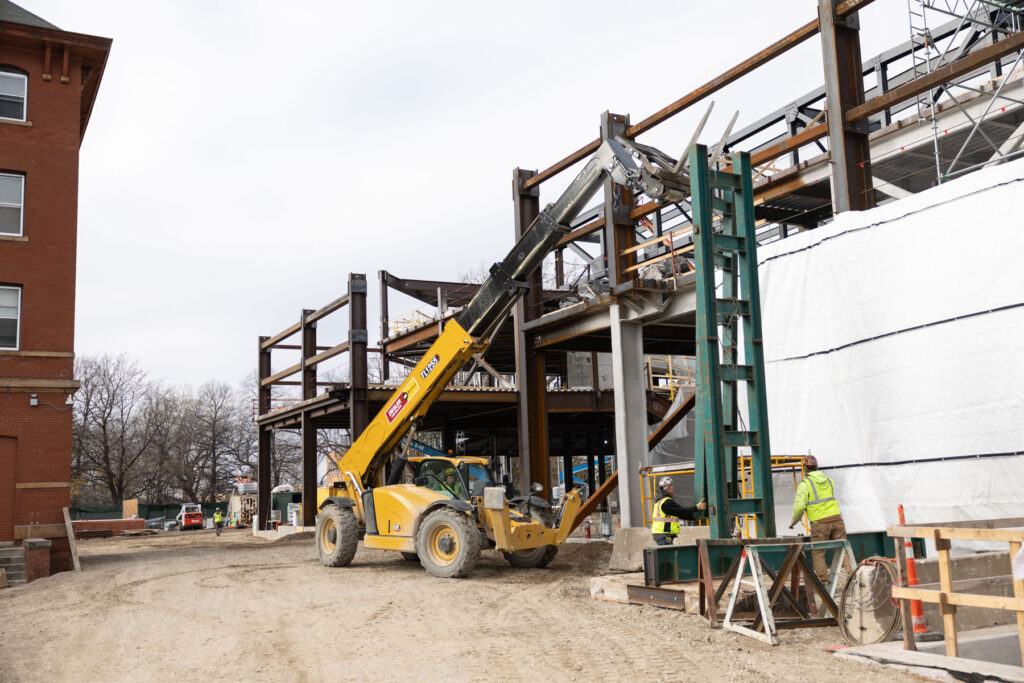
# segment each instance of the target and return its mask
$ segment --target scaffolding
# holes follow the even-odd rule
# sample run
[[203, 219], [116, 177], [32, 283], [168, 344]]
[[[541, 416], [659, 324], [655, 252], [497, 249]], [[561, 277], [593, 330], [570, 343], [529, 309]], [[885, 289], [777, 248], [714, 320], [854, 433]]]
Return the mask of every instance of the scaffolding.
[[[1016, 51], [1008, 67], [1001, 61], [994, 62], [984, 79], [991, 78], [992, 86], [988, 89], [982, 88], [977, 74], [961, 80], [952, 80], [918, 95], [915, 99], [918, 124], [931, 126], [936, 179], [937, 184], [970, 171], [997, 164], [1019, 155], [1024, 131], [1023, 123], [998, 144], [982, 125], [993, 111], [1005, 112], [1005, 106], [997, 106], [1000, 102], [1020, 105], [1021, 100], [1003, 95], [1004, 88], [1013, 77], [1019, 80], [1021, 74], [1017, 69], [1024, 51]], [[913, 81], [924, 78], [986, 44], [991, 45], [999, 39], [1021, 30], [1024, 3], [992, 0], [907, 0]], [[939, 114], [944, 103], [951, 105], [968, 120], [969, 126], [966, 137], [951, 157], [944, 157], [939, 135], [948, 134], [940, 127]], [[964, 93], [982, 95], [985, 106], [980, 116], [971, 116], [961, 99]], [[964, 164], [964, 155], [980, 148], [992, 151], [987, 160]], [[937, 20], [947, 21], [942, 30], [931, 30]], [[970, 147], [977, 138], [981, 143]]]

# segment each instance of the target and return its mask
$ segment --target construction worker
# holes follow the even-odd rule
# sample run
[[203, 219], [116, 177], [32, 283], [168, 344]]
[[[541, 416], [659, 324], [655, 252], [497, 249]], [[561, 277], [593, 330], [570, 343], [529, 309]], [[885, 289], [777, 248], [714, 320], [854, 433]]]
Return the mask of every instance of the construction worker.
[[463, 487], [456, 471], [454, 467], [448, 467], [444, 473], [444, 480], [442, 484], [442, 488], [441, 493], [451, 498], [455, 499], [463, 497]]
[[[833, 480], [819, 471], [817, 459], [812, 455], [808, 455], [802, 460], [806, 476], [797, 486], [792, 520], [789, 526], [790, 530], [801, 520], [805, 512], [810, 523], [812, 541], [846, 539], [846, 530], [835, 495], [835, 486]], [[827, 584], [829, 570], [825, 562], [825, 550], [817, 550], [812, 553], [815, 573], [823, 584]]]
[[664, 546], [673, 545], [674, 540], [679, 531], [681, 519], [693, 520], [697, 519], [697, 511], [702, 511], [706, 509], [706, 503], [703, 499], [693, 507], [685, 507], [674, 501], [674, 484], [671, 477], [665, 476], [658, 481], [658, 492], [653, 510], [651, 530], [656, 544]]
[[213, 519], [216, 530], [216, 535], [220, 536], [223, 525], [224, 516], [221, 509], [217, 508], [213, 516]]

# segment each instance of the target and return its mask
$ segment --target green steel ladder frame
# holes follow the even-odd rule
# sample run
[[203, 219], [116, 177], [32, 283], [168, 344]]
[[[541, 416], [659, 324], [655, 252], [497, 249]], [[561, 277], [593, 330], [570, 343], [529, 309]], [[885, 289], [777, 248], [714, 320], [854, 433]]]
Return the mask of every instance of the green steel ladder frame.
[[[696, 330], [698, 369], [695, 450], [695, 479], [696, 499], [706, 498], [711, 538], [730, 538], [734, 527], [733, 515], [754, 514], [759, 538], [776, 536], [764, 371], [750, 156], [746, 152], [733, 155], [733, 173], [709, 169], [707, 147], [695, 144], [689, 148], [689, 159], [697, 297]], [[754, 490], [753, 498], [739, 497], [739, 447], [750, 447]], [[739, 430], [738, 382], [746, 383], [748, 429]], [[721, 232], [714, 232], [713, 210], [722, 214]], [[740, 324], [742, 320], [742, 359], [737, 356]], [[716, 275], [721, 277], [722, 296], [716, 295]]]

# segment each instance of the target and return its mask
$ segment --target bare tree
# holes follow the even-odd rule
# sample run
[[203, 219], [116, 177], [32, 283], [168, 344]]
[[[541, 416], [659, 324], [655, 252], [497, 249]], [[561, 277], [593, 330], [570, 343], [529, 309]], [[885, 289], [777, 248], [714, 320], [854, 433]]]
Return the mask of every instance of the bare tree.
[[75, 400], [73, 438], [73, 477], [84, 486], [105, 491], [111, 503], [116, 504], [127, 498], [136, 496], [140, 492], [138, 466], [153, 441], [158, 406], [154, 398], [151, 384], [136, 363], [123, 354], [118, 356], [82, 357], [77, 360], [75, 374], [83, 382]]

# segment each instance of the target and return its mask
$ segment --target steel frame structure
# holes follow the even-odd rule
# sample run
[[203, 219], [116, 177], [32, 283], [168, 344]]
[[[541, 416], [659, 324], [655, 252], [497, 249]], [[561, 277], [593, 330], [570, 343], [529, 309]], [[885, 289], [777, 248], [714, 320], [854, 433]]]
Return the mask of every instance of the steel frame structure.
[[[1024, 122], [1024, 85], [1008, 75], [1024, 45], [1014, 2], [972, 4], [967, 12], [929, 29], [929, 42], [912, 39], [863, 61], [860, 54], [857, 12], [873, 0], [816, 0], [817, 17], [718, 76], [634, 124], [627, 115], [606, 113], [601, 116], [601, 135], [543, 170], [513, 170], [513, 218], [516, 234], [538, 213], [544, 184], [592, 154], [604, 138], [619, 137], [630, 142], [818, 35], [823, 57], [823, 86], [723, 138], [716, 153], [748, 151], [753, 169], [752, 199], [759, 241], [785, 238], [793, 229], [811, 229], [840, 211], [867, 207], [933, 186], [936, 146], [945, 159], [957, 159], [949, 173], [965, 172], [1019, 154]], [[555, 288], [545, 291], [538, 279], [499, 334], [486, 361], [495, 371], [477, 367], [478, 374], [515, 379], [516, 391], [488, 386], [487, 390], [516, 397], [521, 486], [537, 480], [548, 489], [552, 443], [572, 443], [562, 452], [574, 452], [577, 439], [551, 427], [557, 395], [548, 390], [549, 376], [564, 374], [564, 351], [624, 353], [613, 344], [612, 325], [640, 326], [642, 353], [695, 356], [697, 315], [692, 228], [693, 207], [686, 201], [664, 206], [609, 182], [599, 203], [579, 218], [554, 251]], [[390, 337], [386, 296], [381, 316], [383, 369], [411, 360], [438, 327], [434, 323]], [[461, 294], [453, 284], [399, 279], [381, 271], [381, 290], [400, 289], [442, 309], [458, 309]], [[260, 482], [268, 481], [263, 453], [269, 453], [270, 397], [268, 386], [260, 386], [259, 413], [267, 428], [260, 430]], [[271, 379], [269, 352], [283, 337], [260, 338], [260, 378]], [[583, 412], [608, 409], [608, 397], [594, 381]], [[303, 394], [316, 383], [314, 354], [303, 353]], [[289, 334], [302, 332], [305, 351], [316, 348], [308, 314]], [[940, 43], [946, 53], [921, 70], [922, 50], [932, 50]], [[566, 276], [566, 264], [574, 259], [582, 264], [584, 275], [576, 283]], [[712, 160], [711, 166], [731, 172], [729, 163]], [[608, 476], [601, 490], [607, 496], [615, 481]], [[944, 131], [936, 143], [932, 120]], [[616, 436], [618, 451], [628, 442]], [[341, 411], [340, 404], [317, 410]], [[1004, 151], [994, 158], [991, 147]]]

